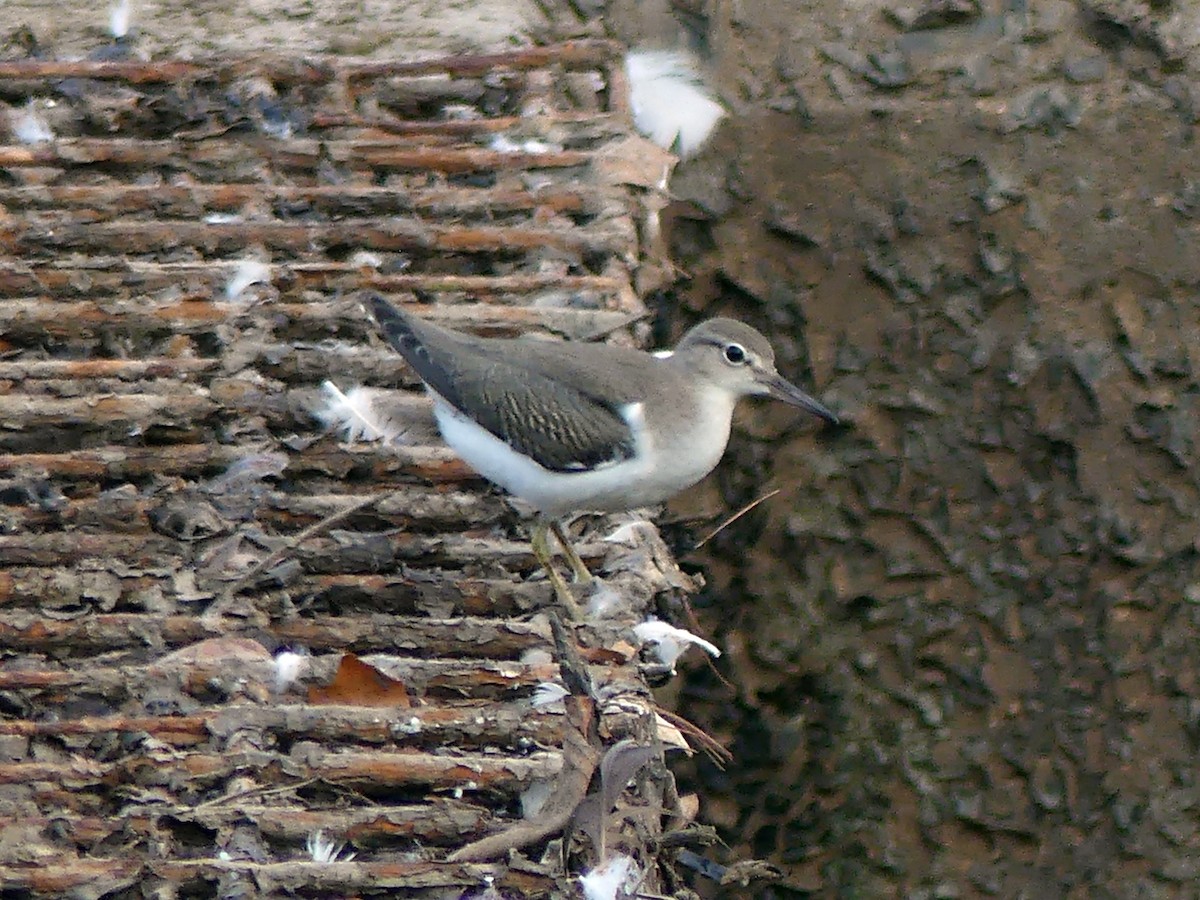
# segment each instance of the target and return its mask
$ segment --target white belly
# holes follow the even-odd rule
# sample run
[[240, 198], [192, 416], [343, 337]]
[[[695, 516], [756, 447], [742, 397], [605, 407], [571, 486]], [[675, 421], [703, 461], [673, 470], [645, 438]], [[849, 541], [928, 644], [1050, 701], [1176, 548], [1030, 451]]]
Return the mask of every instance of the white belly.
[[434, 413], [444, 439], [476, 472], [550, 517], [561, 517], [569, 512], [626, 510], [658, 504], [700, 480], [716, 466], [728, 441], [732, 402], [723, 414], [705, 416], [707, 426], [693, 421], [667, 439], [651, 441], [641, 423], [640, 404], [626, 407], [626, 417], [634, 431], [637, 450], [633, 459], [582, 472], [555, 472], [518, 453], [495, 436], [435, 396]]

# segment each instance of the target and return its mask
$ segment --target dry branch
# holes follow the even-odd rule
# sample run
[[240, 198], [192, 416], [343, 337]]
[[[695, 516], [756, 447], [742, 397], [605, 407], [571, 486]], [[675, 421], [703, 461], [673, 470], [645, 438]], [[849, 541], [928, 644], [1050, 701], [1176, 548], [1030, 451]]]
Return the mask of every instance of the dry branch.
[[[286, 587], [260, 587], [255, 594], [257, 606], [265, 610], [284, 609], [297, 594], [320, 604], [334, 599], [344, 614], [383, 608], [395, 613], [431, 618], [446, 614], [502, 617], [526, 614], [553, 606], [554, 598], [549, 582], [474, 577], [459, 571], [435, 569], [388, 575], [367, 573], [301, 574], [288, 580]], [[157, 593], [166, 601], [187, 606], [198, 599], [167, 572], [156, 570], [128, 574], [111, 581], [103, 571], [78, 570], [70, 573], [57, 568], [24, 566], [0, 570], [0, 608], [37, 610], [56, 609], [65, 614], [72, 609], [81, 616], [85, 610], [137, 606], [147, 595]]]
[[542, 745], [555, 744], [561, 737], [560, 718], [550, 714], [533, 715], [522, 705], [423, 706], [390, 712], [356, 707], [320, 706], [241, 706], [210, 709], [188, 716], [98, 716], [42, 722], [25, 720], [0, 721], [0, 735], [19, 735], [28, 737], [117, 733], [143, 733], [168, 743], [195, 744], [208, 739], [210, 735], [227, 735], [238, 730], [285, 735], [290, 739], [302, 738], [322, 741], [328, 745], [352, 742], [440, 747], [452, 740], [463, 749], [512, 745], [527, 741]]
[[443, 756], [416, 752], [348, 751], [321, 752], [314, 750], [303, 760], [265, 751], [210, 753], [196, 752], [168, 759], [131, 755], [111, 763], [85, 762], [34, 762], [0, 763], [0, 784], [26, 784], [45, 781], [80, 788], [106, 783], [147, 784], [193, 783], [197, 787], [224, 781], [242, 771], [253, 771], [261, 784], [280, 785], [311, 779], [355, 788], [377, 790], [383, 787], [478, 790], [486, 788], [514, 792], [534, 778], [550, 778], [560, 769], [561, 759], [557, 753], [540, 752], [521, 757], [467, 755]]
[[403, 192], [381, 186], [337, 185], [194, 184], [185, 186], [113, 184], [0, 187], [0, 202], [12, 211], [33, 210], [64, 219], [82, 209], [95, 221], [142, 213], [161, 218], [198, 218], [209, 212], [240, 213], [249, 203], [298, 204], [297, 216], [377, 216], [410, 214], [483, 217], [540, 211], [597, 214], [609, 208], [619, 212], [620, 195], [608, 186], [574, 182], [534, 192], [509, 188], [488, 190], [446, 187], [425, 187]]
[[66, 896], [82, 888], [113, 890], [138, 882], [161, 880], [176, 886], [215, 884], [224, 873], [244, 873], [263, 891], [319, 891], [339, 894], [388, 888], [407, 891], [449, 889], [460, 892], [475, 889], [490, 879], [499, 889], [532, 899], [550, 896], [556, 885], [551, 878], [501, 866], [471, 865], [454, 866], [437, 863], [361, 862], [320, 864], [303, 859], [286, 862], [260, 863], [216, 860], [156, 860], [143, 863], [136, 859], [113, 859], [97, 860], [67, 857], [57, 860], [43, 860], [39, 867], [0, 866], [0, 882], [13, 889], [29, 890], [44, 896]]
[[[54, 453], [0, 453], [0, 473], [43, 472], [67, 477], [96, 479], [139, 478], [154, 473], [198, 477], [216, 467], [224, 467], [262, 451], [258, 445], [245, 446], [182, 442], [164, 447], [111, 446]], [[295, 453], [289, 467], [297, 471], [305, 471], [340, 477], [352, 470], [361, 470], [380, 482], [401, 474], [430, 482], [459, 482], [478, 478], [445, 447], [397, 447], [384, 454], [376, 447], [365, 445], [350, 447], [323, 441]]]
[[268, 805], [261, 803], [262, 792], [226, 804], [181, 804], [177, 806], [162, 804], [122, 817], [64, 814], [54, 818], [33, 816], [24, 821], [29, 827], [43, 829], [51, 825], [82, 845], [94, 845], [126, 833], [149, 839], [158, 831], [157, 817], [166, 816], [212, 829], [228, 827], [238, 821], [251, 820], [272, 840], [302, 843], [308, 835], [321, 828], [331, 834], [345, 835], [359, 845], [392, 845], [399, 839], [409, 839], [436, 846], [453, 844], [463, 836], [480, 833], [490, 820], [489, 812], [479, 805], [444, 797], [431, 797], [424, 803], [397, 805], [380, 804], [361, 808], [307, 808], [290, 802]]
[[[564, 746], [573, 759], [540, 833], [555, 831], [586, 786], [598, 737], [590, 727], [564, 739], [565, 716], [528, 706], [535, 685], [555, 678], [554, 646], [541, 619], [521, 621], [553, 602], [545, 581], [523, 581], [533, 561], [519, 529], [497, 538], [509, 509], [442, 446], [346, 447], [321, 434], [310, 413], [321, 382], [415, 385], [401, 361], [378, 341], [353, 294], [370, 286], [436, 320], [479, 333], [513, 335], [533, 328], [572, 337], [609, 333], [645, 312], [630, 280], [638, 255], [637, 198], [598, 161], [627, 128], [625, 109], [610, 112], [607, 83], [619, 84], [619, 48], [600, 41], [491, 56], [359, 65], [332, 58], [123, 62], [0, 60], [0, 100], [15, 110], [36, 98], [56, 97], [55, 141], [1, 148], [4, 265], [0, 276], [0, 475], [6, 500], [0, 537], [0, 691], [7, 700], [0, 779], [24, 830], [14, 837], [37, 866], [0, 868], [0, 883], [41, 896], [129, 891], [197, 895], [241, 883], [266, 894], [345, 895], [386, 890], [431, 896], [477, 894], [488, 879], [503, 896], [563, 894], [567, 882], [504, 867], [410, 860], [416, 843], [452, 849], [505, 821], [516, 790], [560, 771]], [[372, 503], [303, 545], [244, 606], [271, 611], [276, 621], [203, 620], [195, 614], [238, 575], [312, 522], [353, 502]], [[296, 703], [349, 652], [363, 655], [414, 699], [409, 710]], [[641, 729], [648, 712], [630, 650], [600, 653], [590, 674], [573, 653], [578, 677], [605, 691], [604, 735], [620, 737]], [[286, 858], [318, 827], [355, 844], [360, 860], [323, 866]], [[272, 136], [249, 93], [269, 84], [284, 111], [305, 110], [295, 138]], [[259, 864], [217, 859], [231, 833], [255, 832], [272, 861]], [[268, 264], [267, 280], [226, 303], [230, 276], [250, 257]], [[269, 649], [311, 650], [293, 681], [282, 679]], [[469, 118], [455, 119], [446, 105], [475, 104]], [[510, 154], [491, 147], [496, 135], [525, 150]], [[241, 462], [270, 460], [239, 482]], [[593, 560], [605, 547], [580, 547]]]
[[[430, 620], [380, 615], [360, 617], [325, 618], [320, 621], [297, 619], [272, 625], [271, 633], [282, 642], [299, 643], [310, 648], [364, 653], [384, 651], [407, 652], [422, 656], [466, 657], [476, 659], [515, 659], [528, 648], [547, 644], [544, 627], [529, 623], [484, 619]], [[120, 613], [95, 615], [67, 622], [36, 618], [26, 613], [0, 612], [0, 638], [9, 649], [62, 648], [77, 651], [109, 651], [123, 647], [160, 646], [180, 647], [217, 635], [193, 616]], [[146, 543], [136, 538], [129, 546]]]
[[[290, 303], [312, 300], [304, 291], [328, 291], [343, 284], [363, 283], [385, 292], [415, 291], [459, 294], [520, 305], [523, 295], [556, 289], [586, 296], [620, 297], [630, 290], [626, 279], [608, 275], [467, 275], [431, 273], [383, 274], [349, 263], [317, 263], [293, 261], [281, 269], [276, 279]], [[30, 263], [18, 268], [0, 269], [0, 288], [8, 299], [20, 299], [22, 295], [47, 291], [58, 301], [80, 293], [90, 297], [132, 290], [153, 293], [198, 280], [215, 288], [222, 287], [230, 269], [208, 263], [166, 263], [113, 257], [105, 259], [91, 258], [86, 265], [61, 262], [42, 264]], [[428, 311], [436, 316], [445, 312], [440, 308]], [[296, 291], [294, 300], [286, 292]]]
[[547, 169], [581, 167], [590, 162], [592, 155], [585, 151], [508, 152], [479, 148], [398, 147], [395, 143], [371, 140], [345, 141], [331, 148], [319, 141], [298, 139], [275, 142], [268, 146], [185, 141], [129, 141], [80, 138], [36, 145], [0, 145], [0, 166], [13, 168], [99, 166], [138, 169], [158, 167], [199, 172], [215, 178], [221, 169], [260, 164], [264, 154], [272, 166], [285, 171], [315, 169], [327, 151], [334, 163], [357, 166], [362, 171], [378, 170], [459, 174], [480, 171]]
[[[530, 664], [468, 660], [394, 658], [387, 667], [389, 672], [417, 688], [420, 693], [455, 698], [475, 711], [477, 701], [529, 695], [538, 683], [553, 677], [554, 669], [548, 664]], [[19, 692], [38, 703], [60, 703], [72, 696], [84, 695], [104, 698], [114, 705], [124, 703], [138, 696], [131, 687], [159, 677], [163, 685], [170, 684], [164, 671], [156, 665], [131, 664], [114, 666], [91, 666], [86, 671], [47, 669], [0, 671], [0, 690]], [[264, 686], [274, 680], [274, 670], [266, 664], [255, 667], [248, 665], [232, 672], [224, 661], [213, 664], [195, 664], [173, 676], [184, 690], [193, 689], [208, 694], [223, 680], [240, 687], [251, 681]], [[315, 677], [332, 672], [332, 664], [314, 659]], [[437, 716], [438, 706], [423, 706], [421, 715]], [[411, 715], [403, 721], [413, 724]]]
[[317, 223], [303, 222], [250, 222], [137, 221], [127, 220], [82, 224], [47, 223], [41, 227], [27, 229], [13, 241], [14, 249], [31, 258], [39, 254], [68, 251], [115, 252], [119, 248], [132, 255], [163, 252], [185, 245], [199, 248], [206, 256], [239, 254], [252, 245], [299, 254], [314, 246], [355, 246], [365, 250], [480, 253], [527, 251], [545, 247], [572, 253], [612, 254], [628, 244], [627, 236], [613, 222], [591, 229], [547, 229], [528, 226], [497, 227], [481, 225], [470, 227], [443, 227], [410, 220], [370, 218]]

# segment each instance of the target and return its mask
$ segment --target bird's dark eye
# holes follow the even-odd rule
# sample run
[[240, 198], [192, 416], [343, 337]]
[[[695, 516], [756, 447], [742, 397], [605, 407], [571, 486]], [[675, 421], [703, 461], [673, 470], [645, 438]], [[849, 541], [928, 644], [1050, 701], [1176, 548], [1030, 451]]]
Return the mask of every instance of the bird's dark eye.
[[744, 349], [741, 345], [734, 343], [729, 343], [724, 350], [724, 356], [727, 362], [734, 365], [740, 365], [745, 363], [747, 359], [746, 353]]

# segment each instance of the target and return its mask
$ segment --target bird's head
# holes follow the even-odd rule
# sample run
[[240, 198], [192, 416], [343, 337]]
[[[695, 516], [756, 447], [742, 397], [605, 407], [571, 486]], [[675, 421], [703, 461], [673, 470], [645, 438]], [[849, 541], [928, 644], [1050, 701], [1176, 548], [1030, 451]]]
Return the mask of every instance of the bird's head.
[[732, 319], [714, 318], [695, 326], [680, 341], [672, 355], [678, 365], [682, 365], [696, 377], [701, 378], [736, 397], [766, 395], [803, 409], [833, 424], [839, 423], [837, 416], [817, 400], [786, 380], [776, 371], [774, 351], [766, 338], [754, 328]]

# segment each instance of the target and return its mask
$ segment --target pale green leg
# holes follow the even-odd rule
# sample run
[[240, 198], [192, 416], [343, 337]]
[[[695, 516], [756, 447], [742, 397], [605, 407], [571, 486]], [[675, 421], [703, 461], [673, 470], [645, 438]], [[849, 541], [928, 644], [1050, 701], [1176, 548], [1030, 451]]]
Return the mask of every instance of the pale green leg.
[[[553, 568], [548, 538], [549, 526], [544, 520], [538, 519], [533, 526], [531, 536], [531, 544], [532, 552], [547, 574], [557, 597], [571, 620], [582, 620], [582, 613], [569, 586], [559, 573]], [[557, 525], [555, 525], [556, 533], [557, 537]]]
[[593, 577], [580, 557], [573, 548], [567, 536], [559, 523], [556, 521], [549, 525], [561, 547], [575, 576], [576, 581], [581, 584], [589, 584]]

